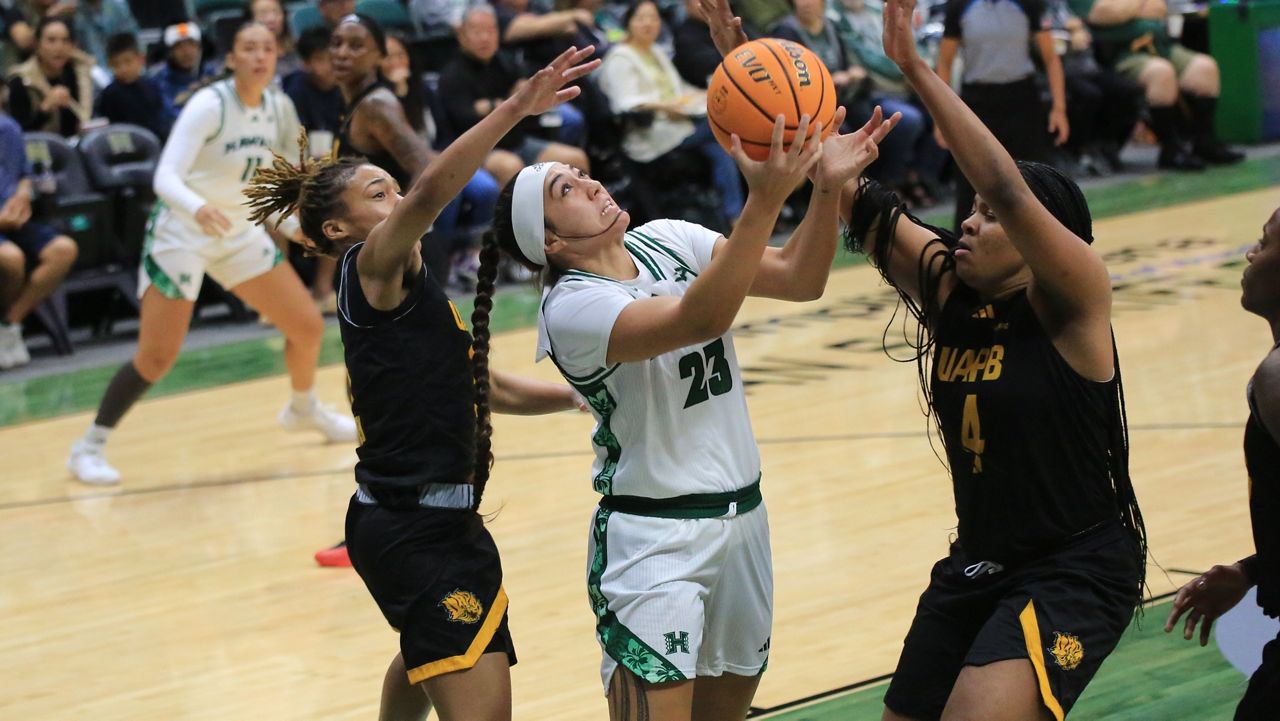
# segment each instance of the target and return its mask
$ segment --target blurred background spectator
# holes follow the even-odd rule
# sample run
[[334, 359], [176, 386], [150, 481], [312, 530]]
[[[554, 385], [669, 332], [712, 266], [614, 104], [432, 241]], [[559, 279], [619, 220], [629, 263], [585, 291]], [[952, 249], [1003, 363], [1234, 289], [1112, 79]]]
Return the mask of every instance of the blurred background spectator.
[[276, 37], [278, 56], [276, 68], [277, 75], [282, 78], [300, 69], [301, 60], [296, 50], [294, 39], [290, 32], [286, 12], [281, 0], [250, 0], [246, 10], [246, 18], [262, 24], [268, 28]]
[[80, 49], [93, 57], [99, 67], [108, 68], [108, 41], [112, 36], [122, 33], [138, 34], [139, 28], [126, 0], [77, 0], [75, 13], [72, 19], [76, 43]]
[[35, 51], [30, 58], [11, 69], [8, 75], [10, 113], [25, 131], [45, 131], [73, 137], [91, 116], [94, 100], [91, 76], [92, 58], [75, 48], [67, 21], [60, 16], [51, 16], [41, 20], [37, 26]]
[[[440, 72], [440, 97], [451, 131], [459, 134], [471, 128], [513, 92], [530, 74], [512, 54], [501, 49], [496, 11], [490, 5], [476, 5], [466, 11], [459, 33], [460, 54]], [[486, 161], [485, 168], [503, 186], [526, 165], [546, 161], [560, 162], [589, 171], [590, 163], [582, 148], [544, 139], [536, 134], [538, 119], [531, 118], [506, 135]]]
[[713, 184], [720, 197], [721, 211], [730, 224], [739, 216], [744, 200], [737, 164], [715, 140], [706, 117], [706, 94], [682, 80], [665, 49], [655, 44], [663, 23], [653, 0], [639, 0], [625, 13], [626, 41], [611, 47], [598, 74], [598, 81], [614, 112], [624, 117], [622, 146], [628, 157], [639, 163], [651, 163], [674, 151], [689, 150], [698, 152], [710, 162]]
[[[1165, 0], [1070, 0], [1073, 12], [1087, 21], [1092, 29], [1098, 55], [1119, 73], [1141, 84], [1145, 91], [1151, 121], [1150, 126], [1160, 142], [1159, 167], [1180, 170], [1199, 170], [1206, 164], [1229, 164], [1242, 161], [1245, 156], [1218, 141], [1214, 123], [1221, 86], [1218, 65], [1212, 57], [1188, 49], [1172, 39], [1168, 32], [1168, 7]], [[1179, 106], [1179, 99], [1186, 107], [1185, 115]]]
[[108, 64], [114, 79], [98, 96], [95, 107], [95, 113], [113, 123], [129, 123], [145, 127], [150, 130], [162, 141], [166, 139], [177, 114], [175, 109], [169, 104], [159, 83], [154, 78], [144, 76], [144, 58], [133, 33], [125, 32], [111, 36], [107, 44]]
[[167, 26], [163, 33], [163, 42], [165, 49], [165, 60], [150, 71], [151, 76], [157, 80], [169, 105], [180, 110], [193, 90], [204, 78], [217, 74], [213, 63], [203, 63], [202, 32], [198, 26], [191, 21]]
[[[939, 49], [937, 72], [944, 81], [952, 83], [953, 64], [957, 54], [962, 54], [963, 68], [960, 96], [1016, 160], [1053, 162], [1052, 146], [1066, 142], [1069, 136], [1063, 69], [1046, 22], [1043, 0], [947, 0], [944, 36]], [[961, 173], [955, 173], [954, 229], [973, 212], [974, 190]], [[1032, 51], [1034, 46], [1046, 69], [1052, 102], [1047, 112], [1041, 98]], [[935, 132], [935, 140], [945, 147], [940, 135]]]

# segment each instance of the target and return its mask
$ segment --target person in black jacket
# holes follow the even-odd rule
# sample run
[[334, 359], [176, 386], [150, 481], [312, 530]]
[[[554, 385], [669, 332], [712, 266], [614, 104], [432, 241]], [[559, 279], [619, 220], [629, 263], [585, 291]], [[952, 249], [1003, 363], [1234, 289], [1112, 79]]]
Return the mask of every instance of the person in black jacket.
[[[1251, 378], [1247, 392], [1250, 414], [1245, 430], [1244, 447], [1250, 493], [1249, 503], [1256, 553], [1231, 565], [1217, 565], [1183, 586], [1178, 592], [1164, 630], [1170, 633], [1184, 614], [1183, 637], [1191, 641], [1198, 624], [1200, 645], [1207, 645], [1213, 622], [1240, 602], [1250, 588], [1257, 586], [1257, 603], [1268, 617], [1280, 617], [1280, 290], [1280, 208], [1276, 209], [1264, 227], [1263, 238], [1245, 254], [1248, 262], [1242, 278], [1242, 306], [1265, 319], [1271, 327], [1273, 346]], [[1273, 719], [1280, 704], [1280, 635], [1264, 647], [1262, 664], [1254, 673], [1233, 718], [1237, 721]]]
[[107, 42], [108, 63], [115, 79], [99, 95], [96, 105], [96, 114], [105, 117], [113, 123], [129, 123], [147, 128], [163, 142], [167, 137], [177, 114], [176, 109], [169, 103], [157, 81], [153, 78], [144, 75], [145, 59], [138, 45], [137, 39], [132, 33], [122, 33], [111, 36]]
[[[479, 5], [467, 9], [458, 33], [461, 53], [442, 70], [439, 91], [449, 123], [456, 132], [462, 132], [474, 126], [523, 85], [529, 74], [511, 57], [501, 52], [497, 21], [493, 8], [487, 5]], [[483, 166], [503, 186], [526, 165], [541, 162], [559, 162], [589, 172], [589, 160], [582, 149], [536, 137], [529, 131], [537, 125], [527, 120], [505, 135]]]

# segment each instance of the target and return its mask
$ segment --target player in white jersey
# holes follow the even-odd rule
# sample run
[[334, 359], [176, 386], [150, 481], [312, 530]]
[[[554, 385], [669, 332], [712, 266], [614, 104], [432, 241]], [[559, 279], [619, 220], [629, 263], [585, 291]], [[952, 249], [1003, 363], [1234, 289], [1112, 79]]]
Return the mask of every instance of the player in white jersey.
[[[877, 144], [897, 120], [883, 121], [878, 108], [869, 124], [855, 133], [782, 149], [783, 125], [779, 117], [768, 161], [748, 160], [735, 137], [735, 157], [750, 188], [746, 204], [730, 238], [683, 221], [657, 220], [628, 232], [629, 216], [598, 183], [579, 170], [555, 162], [525, 167], [499, 198], [494, 235], [486, 239], [543, 276], [544, 294], [539, 320], [539, 358], [550, 356], [595, 413], [593, 486], [603, 496], [592, 520], [587, 589], [604, 655], [601, 670], [612, 719], [744, 719], [768, 658], [772, 612], [772, 579], [767, 516], [760, 490], [760, 459], [751, 429], [730, 327], [747, 294], [802, 302], [821, 296], [834, 257], [840, 188], [877, 157]], [[781, 206], [808, 171], [816, 183], [806, 217], [783, 248], [765, 248]], [[845, 115], [841, 108], [832, 124], [837, 128]], [[796, 132], [805, 138], [807, 117]]]
[[[271, 319], [285, 336], [285, 358], [294, 394], [278, 419], [287, 430], [317, 429], [330, 441], [353, 442], [356, 437], [354, 420], [318, 403], [312, 389], [324, 324], [306, 289], [263, 229], [251, 222], [241, 193], [257, 168], [272, 162], [272, 151], [287, 153], [295, 147], [300, 128], [294, 106], [286, 95], [272, 87], [276, 58], [275, 38], [265, 26], [248, 22], [237, 31], [226, 61], [232, 75], [196, 92], [178, 117], [158, 164], [154, 184], [158, 200], [148, 228], [140, 275], [141, 316], [138, 347], [132, 360], [120, 368], [107, 387], [93, 425], [72, 447], [67, 466], [76, 479], [89, 484], [115, 484], [121, 476], [104, 458], [104, 443], [125, 412], [172, 367], [187, 333], [195, 301], [205, 274]], [[280, 226], [287, 234], [300, 235], [296, 221]]]

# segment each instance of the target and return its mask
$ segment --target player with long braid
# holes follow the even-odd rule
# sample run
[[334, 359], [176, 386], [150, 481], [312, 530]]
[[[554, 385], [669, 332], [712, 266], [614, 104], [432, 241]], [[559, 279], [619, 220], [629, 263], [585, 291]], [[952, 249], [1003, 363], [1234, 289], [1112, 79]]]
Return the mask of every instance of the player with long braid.
[[599, 62], [582, 63], [593, 49], [567, 50], [486, 118], [452, 144], [422, 174], [403, 197], [388, 171], [354, 158], [310, 161], [304, 147], [297, 166], [278, 156], [272, 166], [259, 171], [247, 192], [257, 221], [297, 214], [311, 250], [339, 259], [338, 307], [353, 408], [361, 435], [355, 476], [359, 486], [348, 508], [346, 531], [351, 561], [390, 624], [400, 630], [400, 649], [384, 678], [382, 719], [422, 719], [434, 703], [443, 721], [509, 719], [511, 714], [510, 665], [515, 663], [500, 562], [494, 541], [477, 513], [492, 462], [489, 411], [535, 414], [585, 407], [571, 388], [488, 371], [488, 327], [493, 275], [486, 275], [475, 305], [472, 334], [423, 262], [420, 239], [444, 206], [456, 196], [501, 137], [521, 120], [575, 97], [579, 90], [565, 85], [593, 70]]

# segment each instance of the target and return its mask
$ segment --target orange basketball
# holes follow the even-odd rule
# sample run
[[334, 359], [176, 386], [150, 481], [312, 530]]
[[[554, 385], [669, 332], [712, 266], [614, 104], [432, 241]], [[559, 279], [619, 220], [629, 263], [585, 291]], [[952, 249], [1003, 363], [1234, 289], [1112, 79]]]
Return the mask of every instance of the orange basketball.
[[758, 161], [768, 157], [775, 116], [784, 114], [786, 124], [785, 145], [790, 146], [802, 115], [808, 114], [811, 118], [810, 133], [817, 122], [823, 123], [823, 138], [828, 133], [836, 108], [836, 95], [831, 75], [821, 60], [807, 48], [794, 42], [772, 38], [765, 38], [743, 44], [727, 55], [715, 71], [708, 88], [708, 119], [717, 141], [729, 152], [732, 147], [731, 135], [736, 132], [747, 155]]

